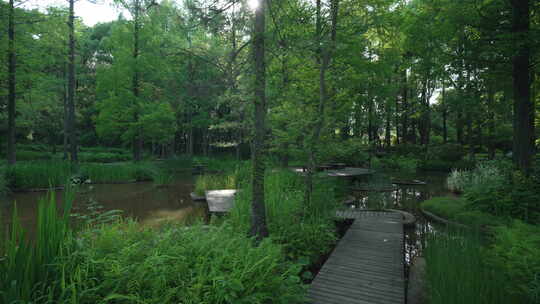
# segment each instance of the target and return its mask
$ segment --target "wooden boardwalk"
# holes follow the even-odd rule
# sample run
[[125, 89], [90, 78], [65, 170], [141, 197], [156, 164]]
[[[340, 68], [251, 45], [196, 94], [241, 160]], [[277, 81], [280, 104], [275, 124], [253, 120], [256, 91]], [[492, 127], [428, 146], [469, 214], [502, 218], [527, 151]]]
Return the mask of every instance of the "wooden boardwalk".
[[205, 191], [206, 200], [208, 204], [209, 211], [212, 212], [221, 212], [219, 213], [228, 212], [233, 206], [234, 200], [237, 190], [228, 189], [226, 190], [215, 190]]
[[313, 304], [403, 304], [405, 300], [403, 239], [403, 228], [401, 215], [396, 213], [378, 212], [371, 212], [356, 220], [348, 230], [311, 284], [308, 294], [309, 301]]

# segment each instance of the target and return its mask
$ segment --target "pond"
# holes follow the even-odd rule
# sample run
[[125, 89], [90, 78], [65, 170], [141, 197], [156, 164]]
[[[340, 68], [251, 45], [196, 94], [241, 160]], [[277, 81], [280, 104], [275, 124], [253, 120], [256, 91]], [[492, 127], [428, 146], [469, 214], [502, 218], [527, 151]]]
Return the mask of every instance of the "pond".
[[414, 174], [410, 174], [392, 171], [388, 172], [377, 173], [371, 177], [367, 185], [382, 188], [388, 188], [392, 180], [418, 180], [426, 182], [426, 185], [399, 185], [392, 191], [387, 191], [351, 192], [355, 198], [354, 203], [351, 207], [361, 209], [397, 209], [404, 210], [412, 214], [417, 218], [414, 227], [405, 229], [405, 260], [407, 264], [410, 264], [414, 257], [420, 255], [423, 247], [426, 234], [433, 231], [436, 227], [436, 224], [425, 218], [420, 210], [420, 203], [435, 196], [440, 196], [449, 195], [450, 192], [446, 189], [446, 181], [447, 173], [437, 172], [418, 172]]
[[[189, 172], [177, 176], [173, 184], [166, 187], [157, 187], [151, 182], [145, 182], [122, 184], [81, 185], [74, 204], [73, 212], [80, 214], [89, 214], [113, 210], [120, 210], [123, 216], [133, 218], [145, 225], [155, 226], [166, 221], [188, 221], [198, 218], [209, 219], [206, 202], [193, 202], [189, 194], [194, 188], [194, 178]], [[414, 228], [406, 229], [405, 242], [405, 252], [406, 262], [410, 263], [415, 256], [421, 253], [425, 234], [434, 229], [434, 225], [422, 216], [419, 206], [421, 201], [436, 196], [449, 194], [445, 187], [447, 173], [420, 172], [413, 175], [396, 172], [386, 172], [373, 175], [368, 182], [369, 185], [389, 185], [391, 180], [410, 180], [415, 179], [427, 182], [427, 184], [414, 186], [408, 185], [398, 186], [395, 191], [381, 192], [352, 192], [355, 197], [354, 207], [362, 209], [379, 209], [384, 208], [405, 210], [415, 215], [417, 220]], [[37, 206], [39, 199], [45, 196], [45, 192], [22, 192], [13, 194], [4, 200], [1, 211], [4, 225], [9, 225], [13, 208], [12, 202], [17, 202], [17, 210], [23, 226], [33, 235], [36, 222]], [[62, 204], [62, 191], [56, 191], [57, 203]]]
[[[189, 194], [194, 188], [194, 179], [190, 173], [177, 176], [171, 185], [164, 187], [157, 187], [151, 182], [144, 182], [119, 184], [80, 185], [73, 207], [73, 212], [80, 214], [90, 214], [100, 211], [119, 210], [123, 216], [133, 218], [146, 225], [156, 225], [168, 220], [175, 221], [188, 221], [194, 218], [207, 218], [207, 208], [205, 203], [193, 202]], [[11, 215], [13, 211], [13, 202], [16, 202], [18, 215], [21, 220], [22, 225], [32, 233], [36, 223], [37, 205], [40, 199], [46, 196], [46, 192], [17, 192], [4, 199], [1, 205], [3, 223], [7, 224], [11, 223]], [[58, 204], [62, 204], [62, 191], [58, 189], [55, 193]]]

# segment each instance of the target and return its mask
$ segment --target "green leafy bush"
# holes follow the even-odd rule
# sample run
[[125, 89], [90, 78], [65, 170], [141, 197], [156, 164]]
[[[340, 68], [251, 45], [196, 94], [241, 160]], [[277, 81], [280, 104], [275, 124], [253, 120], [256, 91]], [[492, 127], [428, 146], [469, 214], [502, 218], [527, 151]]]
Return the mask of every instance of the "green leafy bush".
[[401, 144], [396, 146], [392, 149], [394, 150], [396, 154], [403, 156], [410, 156], [420, 158], [422, 158], [425, 153], [425, 147], [424, 147], [420, 145], [410, 144]]
[[449, 143], [430, 147], [429, 152], [429, 159], [436, 159], [441, 160], [447, 162], [456, 162], [462, 159], [467, 153], [466, 149], [462, 145], [454, 143]]
[[455, 162], [445, 161], [437, 159], [427, 159], [420, 162], [419, 167], [420, 169], [428, 171], [450, 171], [454, 169], [461, 170], [469, 170], [475, 167], [475, 163], [468, 160], [462, 160]]
[[402, 156], [392, 156], [380, 158], [380, 166], [387, 169], [398, 170], [409, 172], [415, 172], [418, 166], [419, 161], [414, 158]]
[[348, 164], [354, 166], [362, 166], [366, 165], [369, 159], [369, 156], [367, 152], [367, 146], [358, 139], [353, 138], [345, 141], [330, 143], [325, 143], [318, 148], [318, 153], [317, 158], [321, 163], [330, 162], [340, 162]]
[[237, 233], [226, 223], [218, 227], [207, 227], [196, 225], [190, 227], [168, 226], [160, 231], [142, 228], [133, 221], [122, 224], [104, 226], [96, 232], [89, 232], [81, 237], [79, 250], [66, 261], [65, 268], [67, 286], [61, 295], [64, 300], [76, 299], [77, 303], [113, 302], [118, 303], [294, 303], [301, 303], [305, 290], [299, 279], [300, 265], [284, 260], [281, 248], [268, 239], [255, 246], [252, 239]]
[[494, 242], [489, 251], [491, 258], [491, 262], [498, 268], [502, 269], [505, 276], [505, 284], [500, 285], [506, 290], [511, 293], [519, 295], [525, 295], [529, 303], [540, 303], [540, 228], [537, 226], [528, 225], [516, 220], [510, 227], [501, 227], [497, 228], [494, 234]]
[[108, 147], [80, 147], [80, 150], [83, 152], [100, 153], [112, 153], [127, 154], [130, 152], [127, 150], [122, 148]]
[[443, 231], [443, 232], [430, 234], [427, 238], [427, 245], [425, 250], [426, 264], [426, 278], [428, 289], [429, 304], [493, 304], [522, 303], [500, 286], [508, 284], [499, 268], [495, 268], [486, 262], [485, 256], [480, 237], [476, 234], [472, 234], [467, 231]]
[[471, 172], [471, 181], [469, 186], [465, 187], [464, 192], [465, 197], [470, 201], [472, 207], [483, 212], [492, 214], [501, 217], [520, 219], [530, 223], [540, 223], [540, 203], [537, 198], [540, 194], [540, 179], [534, 174], [528, 177], [517, 171], [512, 171], [507, 163], [501, 162], [485, 162]]

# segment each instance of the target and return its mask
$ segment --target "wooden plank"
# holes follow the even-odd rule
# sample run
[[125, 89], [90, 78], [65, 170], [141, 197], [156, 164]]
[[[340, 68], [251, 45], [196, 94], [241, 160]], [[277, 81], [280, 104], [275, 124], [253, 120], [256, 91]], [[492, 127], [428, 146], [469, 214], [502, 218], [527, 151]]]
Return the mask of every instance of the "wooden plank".
[[372, 304], [402, 304], [405, 300], [403, 240], [403, 226], [400, 214], [385, 212], [366, 212], [364, 215], [359, 215], [334, 250], [313, 281], [308, 292], [308, 298], [311, 304], [327, 303], [336, 303], [345, 304], [349, 303]]
[[208, 206], [210, 212], [222, 212], [220, 213], [231, 211], [229, 210], [233, 208], [234, 200], [237, 190], [229, 189], [224, 190], [213, 190], [205, 191], [205, 195]]

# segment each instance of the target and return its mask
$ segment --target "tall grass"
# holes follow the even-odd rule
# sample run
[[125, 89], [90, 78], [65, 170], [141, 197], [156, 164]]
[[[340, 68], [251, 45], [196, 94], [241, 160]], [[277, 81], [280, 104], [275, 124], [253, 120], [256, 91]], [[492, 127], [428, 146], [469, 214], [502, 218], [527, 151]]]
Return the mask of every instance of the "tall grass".
[[80, 169], [82, 174], [88, 177], [92, 182], [101, 183], [115, 182], [128, 181], [135, 181], [137, 178], [137, 170], [145, 170], [138, 165], [125, 163], [125, 164], [116, 165], [96, 164], [88, 164], [81, 164]]
[[466, 234], [466, 231], [451, 230], [443, 233], [430, 234], [427, 239], [427, 247], [425, 251], [427, 265], [426, 276], [428, 287], [428, 296], [431, 304], [492, 304], [521, 303], [507, 294], [502, 286], [506, 284], [504, 276], [500, 270], [494, 268], [486, 263], [485, 250], [478, 234]]
[[59, 161], [36, 161], [34, 162], [20, 162], [12, 166], [7, 169], [7, 175], [8, 183], [11, 189], [46, 188], [50, 186], [62, 186], [71, 175], [71, 165], [69, 162]]
[[[268, 229], [273, 240], [283, 245], [288, 259], [302, 261], [307, 264], [315, 262], [320, 256], [326, 253], [336, 240], [335, 228], [333, 220], [337, 206], [336, 193], [341, 186], [331, 179], [315, 179], [313, 198], [309, 204], [304, 200], [304, 181], [292, 172], [286, 170], [277, 172], [269, 172], [265, 178], [265, 204]], [[245, 181], [240, 185], [242, 190], [236, 196], [234, 206], [230, 213], [230, 218], [235, 228], [244, 233], [249, 230], [251, 214], [251, 184]]]
[[74, 195], [69, 186], [65, 191], [64, 205], [62, 214], [58, 212], [54, 192], [50, 192], [46, 198], [40, 200], [38, 208], [37, 225], [35, 239], [32, 240], [22, 227], [17, 216], [17, 207], [14, 208], [13, 219], [10, 233], [5, 243], [5, 256], [0, 262], [0, 298], [3, 303], [32, 303], [50, 293], [54, 282], [58, 280], [60, 275], [56, 270], [55, 263], [60, 257], [66, 254], [67, 246], [71, 237], [71, 231], [69, 227], [69, 217]]
[[225, 174], [201, 175], [197, 177], [195, 184], [195, 193], [200, 196], [205, 196], [205, 191], [209, 190], [232, 189], [236, 189], [237, 185], [237, 179], [236, 172], [231, 172], [233, 173]]

